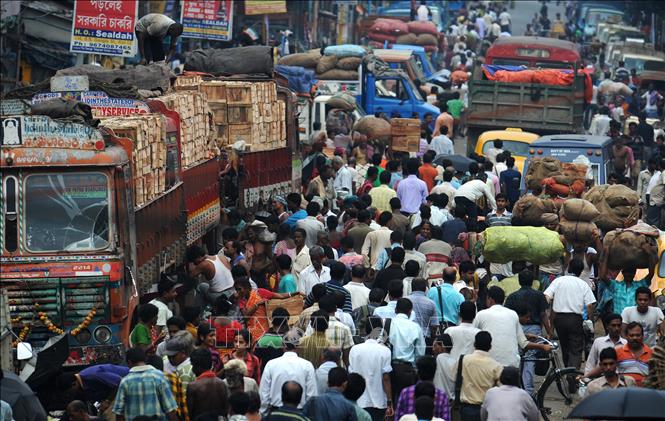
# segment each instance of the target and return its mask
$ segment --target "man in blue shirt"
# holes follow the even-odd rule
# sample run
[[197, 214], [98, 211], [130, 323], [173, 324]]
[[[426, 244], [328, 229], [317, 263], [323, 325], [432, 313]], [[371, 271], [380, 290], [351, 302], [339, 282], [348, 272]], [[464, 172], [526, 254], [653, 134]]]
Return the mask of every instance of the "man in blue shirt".
[[515, 160], [512, 156], [506, 157], [506, 163], [507, 169], [501, 172], [500, 179], [501, 190], [503, 194], [505, 194], [508, 200], [508, 210], [512, 212], [513, 207], [520, 196], [520, 190], [521, 176], [520, 172], [515, 169], [514, 170]]
[[357, 417], [354, 405], [344, 397], [343, 393], [348, 381], [348, 372], [343, 367], [335, 367], [330, 370], [328, 374], [328, 390], [321, 395], [311, 398], [305, 405], [303, 409], [303, 414], [313, 420], [326, 420], [335, 421], [339, 420], [356, 421]]
[[453, 267], [446, 267], [443, 272], [443, 284], [429, 290], [428, 297], [434, 302], [437, 309], [437, 313], [440, 320], [450, 325], [457, 325], [459, 318], [459, 311], [461, 303], [465, 301], [464, 296], [454, 289], [453, 285], [456, 280], [456, 269]]
[[285, 222], [287, 224], [291, 227], [292, 231], [296, 226], [296, 222], [307, 217], [307, 212], [303, 209], [301, 209], [301, 195], [297, 193], [290, 193], [286, 198], [289, 210], [293, 213]]

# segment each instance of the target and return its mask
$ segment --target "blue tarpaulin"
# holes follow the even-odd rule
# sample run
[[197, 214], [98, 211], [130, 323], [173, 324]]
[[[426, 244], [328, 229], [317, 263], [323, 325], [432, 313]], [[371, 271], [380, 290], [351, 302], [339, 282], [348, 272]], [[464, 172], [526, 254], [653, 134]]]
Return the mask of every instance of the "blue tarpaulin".
[[315, 75], [313, 70], [306, 69], [303, 67], [295, 66], [275, 65], [275, 72], [284, 77], [288, 80], [289, 89], [297, 93], [310, 93], [311, 90], [316, 81]]

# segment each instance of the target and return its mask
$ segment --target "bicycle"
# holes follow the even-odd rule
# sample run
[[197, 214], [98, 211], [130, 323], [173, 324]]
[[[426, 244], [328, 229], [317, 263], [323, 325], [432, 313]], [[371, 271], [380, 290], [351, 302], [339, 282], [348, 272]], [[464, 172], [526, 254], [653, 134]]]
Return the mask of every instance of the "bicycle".
[[[523, 355], [520, 362], [520, 373], [523, 372], [525, 362], [548, 362], [549, 367], [542, 383], [534, 391], [531, 395], [535, 402], [544, 420], [549, 421], [552, 413], [552, 408], [544, 405], [546, 397], [550, 401], [554, 399], [556, 395], [556, 390], [563, 399], [563, 404], [568, 408], [563, 415], [564, 419], [573, 408], [573, 401], [576, 394], [577, 382], [578, 376], [583, 376], [582, 372], [573, 367], [564, 367], [560, 349], [559, 343], [554, 341], [550, 341], [543, 337], [537, 336], [538, 340], [551, 346], [552, 350], [548, 354], [547, 358], [527, 358]], [[557, 386], [553, 394], [550, 389], [552, 385]]]

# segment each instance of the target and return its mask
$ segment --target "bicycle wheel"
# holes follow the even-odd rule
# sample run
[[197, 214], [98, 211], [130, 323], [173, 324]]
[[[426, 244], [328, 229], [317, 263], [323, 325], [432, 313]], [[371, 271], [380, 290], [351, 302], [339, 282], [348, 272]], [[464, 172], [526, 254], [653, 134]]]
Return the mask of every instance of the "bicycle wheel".
[[545, 421], [549, 421], [552, 414], [560, 412], [562, 418], [566, 418], [577, 402], [574, 402], [577, 395], [574, 391], [572, 393], [569, 389], [568, 377], [570, 376], [574, 379], [579, 375], [583, 376], [582, 372], [571, 367], [568, 367], [555, 372], [546, 378], [538, 391], [536, 398], [536, 403], [542, 416]]

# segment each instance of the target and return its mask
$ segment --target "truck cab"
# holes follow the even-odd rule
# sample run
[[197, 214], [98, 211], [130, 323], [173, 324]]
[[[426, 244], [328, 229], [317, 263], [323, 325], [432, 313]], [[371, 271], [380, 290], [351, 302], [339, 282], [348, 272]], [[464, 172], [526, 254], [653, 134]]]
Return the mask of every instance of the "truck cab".
[[420, 72], [425, 76], [423, 82], [428, 82], [442, 86], [448, 84], [450, 80], [450, 76], [451, 72], [447, 69], [436, 70], [432, 64], [423, 46], [400, 44], [393, 44], [390, 48], [394, 50], [411, 50], [415, 64], [420, 70]]
[[[388, 64], [377, 58], [371, 58], [363, 63], [361, 74], [361, 92], [356, 99], [368, 114], [384, 113], [389, 117], [398, 116], [404, 118], [410, 118], [416, 115], [422, 120], [426, 114], [438, 115], [438, 109], [425, 101], [415, 85], [405, 72], [399, 69], [391, 69]], [[368, 72], [368, 62], [370, 62], [372, 70]]]

